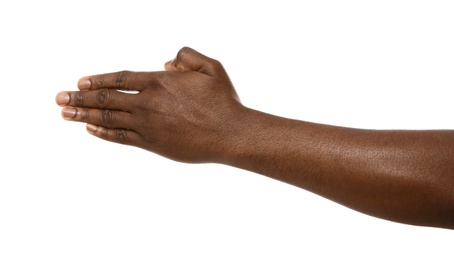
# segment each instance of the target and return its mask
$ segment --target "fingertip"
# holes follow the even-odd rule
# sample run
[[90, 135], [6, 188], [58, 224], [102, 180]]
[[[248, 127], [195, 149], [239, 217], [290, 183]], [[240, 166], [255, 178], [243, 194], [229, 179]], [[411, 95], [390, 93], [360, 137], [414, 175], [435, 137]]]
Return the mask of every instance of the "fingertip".
[[77, 113], [77, 109], [76, 109], [72, 107], [64, 107], [61, 112], [62, 117], [66, 120], [70, 120], [76, 117]]
[[79, 90], [82, 90], [80, 91], [85, 90], [86, 90], [90, 89], [91, 85], [91, 82], [89, 78], [85, 77], [84, 77], [80, 79], [79, 78], [78, 85], [77, 83]]
[[169, 61], [167, 61], [164, 65], [164, 69], [167, 71], [175, 71], [177, 70], [173, 63], [174, 59], [173, 59]]
[[88, 124], [86, 126], [87, 131], [92, 134], [95, 134], [98, 129], [98, 127], [96, 125]]
[[68, 104], [70, 100], [70, 96], [68, 92], [66, 91], [62, 91], [57, 94], [55, 99], [56, 103], [60, 106], [63, 106]]

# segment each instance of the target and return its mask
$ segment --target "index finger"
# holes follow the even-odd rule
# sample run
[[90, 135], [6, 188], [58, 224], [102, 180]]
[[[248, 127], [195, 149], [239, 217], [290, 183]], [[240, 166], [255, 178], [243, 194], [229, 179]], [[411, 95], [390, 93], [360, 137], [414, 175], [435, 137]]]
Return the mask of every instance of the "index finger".
[[106, 88], [121, 90], [136, 91], [140, 91], [144, 90], [146, 86], [149, 82], [150, 76], [153, 77], [149, 72], [133, 72], [125, 70], [113, 73], [102, 74], [84, 77], [78, 81], [78, 87], [80, 91], [89, 90], [95, 90], [99, 89]]

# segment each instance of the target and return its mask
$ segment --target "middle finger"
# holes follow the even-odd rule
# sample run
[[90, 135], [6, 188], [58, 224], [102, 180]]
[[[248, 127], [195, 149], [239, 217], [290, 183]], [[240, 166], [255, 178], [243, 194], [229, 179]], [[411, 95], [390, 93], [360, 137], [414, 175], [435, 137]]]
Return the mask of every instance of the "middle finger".
[[134, 95], [117, 91], [118, 90], [106, 89], [99, 89], [101, 90], [85, 91], [66, 91], [58, 93], [56, 100], [57, 100], [58, 105], [63, 106], [84, 107], [89, 108], [108, 109], [121, 110], [125, 111], [129, 109], [134, 102]]

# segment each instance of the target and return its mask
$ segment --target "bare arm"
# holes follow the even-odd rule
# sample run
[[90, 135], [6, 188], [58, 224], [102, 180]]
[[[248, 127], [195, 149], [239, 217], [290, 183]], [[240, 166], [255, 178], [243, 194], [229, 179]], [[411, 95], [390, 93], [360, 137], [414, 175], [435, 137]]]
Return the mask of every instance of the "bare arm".
[[418, 225], [435, 226], [454, 229], [454, 131], [383, 131], [363, 130], [323, 125], [281, 118], [254, 111], [248, 111], [252, 114], [247, 121], [251, 122], [233, 142], [225, 161], [228, 164], [253, 171], [284, 182], [292, 184], [320, 195], [356, 210], [374, 216], [394, 221]]
[[[250, 109], [242, 105], [225, 71], [220, 63], [188, 48], [183, 48], [175, 59], [165, 64], [166, 72], [120, 72], [82, 78], [79, 82], [79, 91], [58, 93], [56, 102], [63, 107], [62, 115], [66, 120], [86, 122], [89, 133], [106, 140], [136, 146], [178, 161], [189, 162], [217, 162], [249, 170], [303, 188], [366, 214], [394, 221], [410, 224], [454, 229], [454, 131], [426, 131], [366, 130], [338, 127], [282, 118]], [[138, 95], [122, 93], [117, 89], [139, 91]]]

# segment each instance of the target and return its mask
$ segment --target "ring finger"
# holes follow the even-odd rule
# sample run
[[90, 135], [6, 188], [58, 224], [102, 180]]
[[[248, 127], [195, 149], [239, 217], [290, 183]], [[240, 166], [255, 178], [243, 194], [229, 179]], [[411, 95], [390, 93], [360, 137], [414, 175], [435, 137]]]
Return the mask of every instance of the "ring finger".
[[99, 89], [101, 90], [83, 91], [64, 91], [57, 94], [56, 101], [58, 105], [63, 106], [68, 106], [81, 107], [92, 108], [107, 109], [126, 110], [132, 104], [135, 102], [135, 95], [120, 92], [116, 90], [108, 89]]

